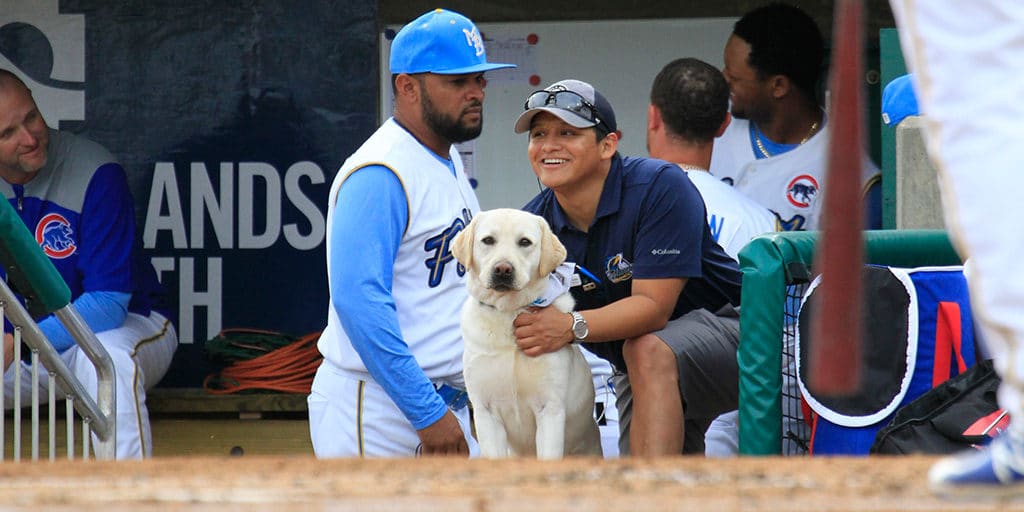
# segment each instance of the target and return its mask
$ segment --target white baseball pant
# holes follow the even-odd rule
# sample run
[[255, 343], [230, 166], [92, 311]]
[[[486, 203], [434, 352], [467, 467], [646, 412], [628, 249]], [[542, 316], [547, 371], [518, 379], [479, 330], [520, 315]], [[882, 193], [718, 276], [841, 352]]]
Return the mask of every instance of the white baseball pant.
[[[1024, 94], [1024, 10], [1019, 2], [1008, 0], [891, 0], [906, 61], [913, 74], [925, 126], [929, 152], [939, 171], [940, 185], [947, 228], [961, 256], [971, 260], [968, 281], [974, 313], [983, 329], [983, 336], [1003, 382], [999, 392], [999, 403], [1016, 420], [1024, 417], [1024, 344], [1024, 275], [1021, 258], [1024, 253], [1024, 233], [1019, 225], [1024, 216], [1024, 171], [1021, 167], [1020, 149], [1024, 146]], [[1024, 435], [1024, 420], [1011, 423], [1011, 428]]]
[[[324, 361], [314, 380], [308, 401], [311, 441], [317, 458], [356, 457], [416, 457], [420, 442], [417, 432], [380, 385], [372, 380], [354, 375], [330, 366], [330, 362]], [[479, 448], [471, 433], [469, 407], [464, 407], [454, 413], [462, 428], [472, 457], [479, 456]]]
[[[157, 384], [169, 367], [178, 344], [176, 331], [172, 323], [159, 313], [153, 311], [149, 317], [130, 312], [121, 327], [96, 333], [97, 338], [112, 358], [116, 376], [116, 459], [138, 459], [152, 456], [152, 442], [148, 410], [146, 406], [146, 391]], [[61, 354], [62, 360], [95, 400], [97, 383], [95, 367], [82, 350], [76, 344]], [[31, 369], [27, 362], [15, 362], [22, 365], [21, 380], [21, 402], [23, 406], [29, 406], [31, 398]], [[13, 396], [15, 367], [13, 363], [4, 374], [5, 408], [13, 407]], [[43, 372], [39, 380], [40, 403], [48, 401], [48, 380]]]

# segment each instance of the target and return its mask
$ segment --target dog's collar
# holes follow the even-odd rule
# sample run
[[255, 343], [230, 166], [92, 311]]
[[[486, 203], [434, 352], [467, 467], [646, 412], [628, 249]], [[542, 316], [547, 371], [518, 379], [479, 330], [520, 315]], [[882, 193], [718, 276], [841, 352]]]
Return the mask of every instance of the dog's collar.
[[[489, 304], [486, 303], [478, 300], [478, 304], [485, 307], [492, 309], [497, 309], [496, 306]], [[543, 298], [538, 298], [538, 299], [534, 301], [529, 305], [532, 306], [537, 306], [541, 302]]]

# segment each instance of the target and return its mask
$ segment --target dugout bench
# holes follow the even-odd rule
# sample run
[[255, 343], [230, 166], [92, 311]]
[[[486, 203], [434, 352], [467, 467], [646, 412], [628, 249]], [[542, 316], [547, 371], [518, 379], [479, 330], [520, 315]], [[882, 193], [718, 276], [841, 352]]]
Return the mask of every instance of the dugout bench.
[[277, 455], [313, 453], [308, 424], [307, 398], [313, 378], [322, 358], [316, 346], [320, 333], [315, 332], [300, 336], [258, 329], [234, 328], [223, 330], [205, 344], [204, 352], [217, 370], [207, 375], [201, 388], [156, 388], [148, 391], [147, 402], [153, 435], [154, 455]]
[[239, 455], [284, 455], [313, 453], [309, 431], [306, 395], [267, 392], [219, 395], [210, 394], [200, 388], [158, 388], [150, 389], [146, 396], [151, 424], [154, 456]]

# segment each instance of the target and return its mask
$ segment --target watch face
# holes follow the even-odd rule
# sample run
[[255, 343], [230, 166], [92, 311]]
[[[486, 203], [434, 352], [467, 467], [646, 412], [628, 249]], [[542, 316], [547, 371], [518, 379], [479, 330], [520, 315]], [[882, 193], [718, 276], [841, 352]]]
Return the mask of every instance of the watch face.
[[574, 317], [574, 322], [572, 328], [573, 333], [576, 339], [583, 339], [589, 334], [589, 330], [584, 318], [579, 313], [573, 315]]

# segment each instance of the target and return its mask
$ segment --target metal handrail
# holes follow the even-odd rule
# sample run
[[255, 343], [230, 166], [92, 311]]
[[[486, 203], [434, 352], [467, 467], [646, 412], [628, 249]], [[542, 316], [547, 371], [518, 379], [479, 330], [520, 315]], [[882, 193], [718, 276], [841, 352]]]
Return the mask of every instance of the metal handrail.
[[[50, 381], [59, 385], [67, 397], [72, 399], [73, 406], [96, 436], [98, 442], [94, 448], [96, 459], [114, 459], [116, 447], [116, 431], [115, 427], [116, 409], [116, 387], [113, 361], [94, 333], [87, 325], [72, 304], [68, 304], [54, 313], [96, 368], [98, 384], [96, 400], [94, 400], [68, 367], [7, 284], [0, 279], [0, 304], [13, 325], [21, 328], [21, 338], [39, 358], [44, 367], [56, 378]], [[87, 446], [88, 438], [82, 441]]]

